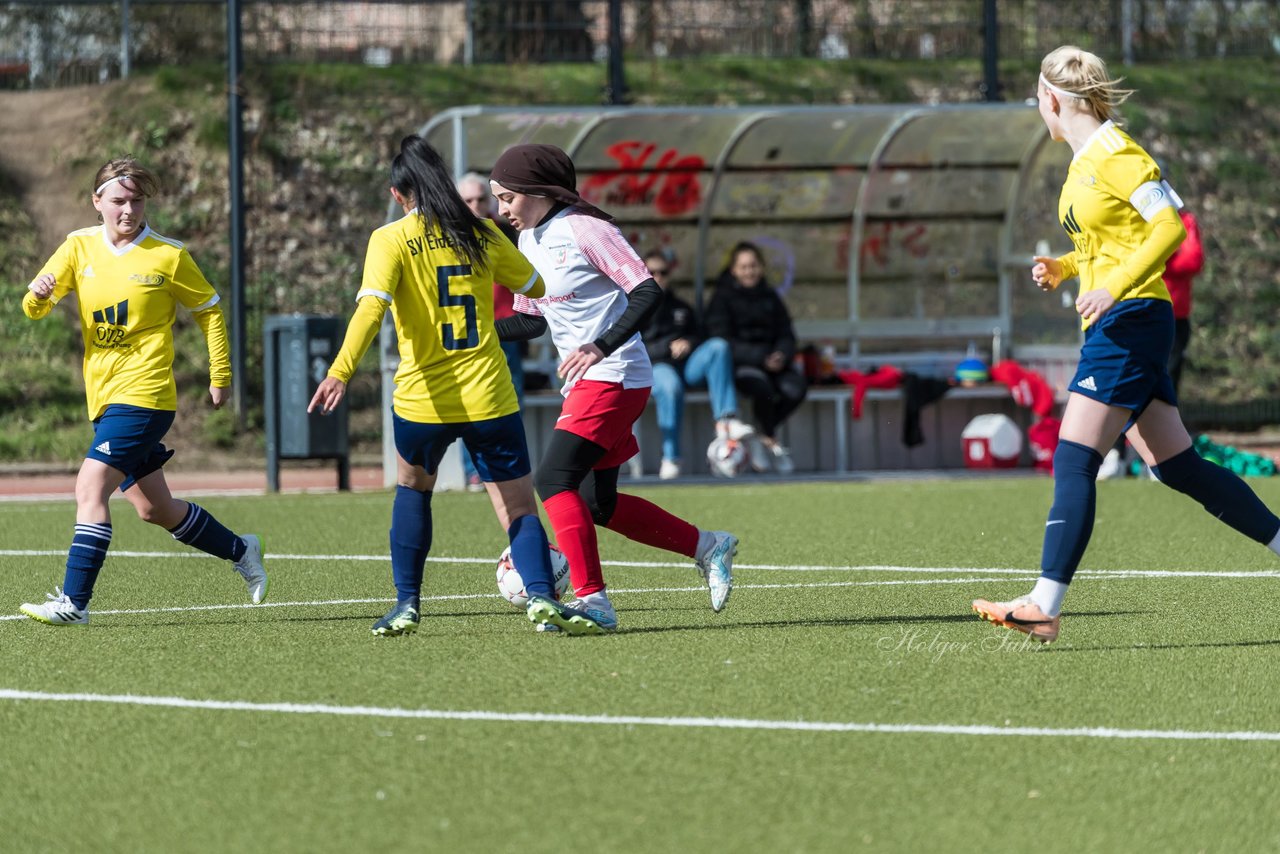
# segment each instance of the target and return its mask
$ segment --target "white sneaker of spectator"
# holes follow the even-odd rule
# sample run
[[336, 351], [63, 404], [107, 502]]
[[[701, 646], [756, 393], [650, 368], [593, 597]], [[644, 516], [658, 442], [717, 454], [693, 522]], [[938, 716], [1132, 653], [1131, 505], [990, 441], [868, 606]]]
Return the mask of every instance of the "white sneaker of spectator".
[[1121, 453], [1113, 447], [1106, 455], [1099, 469], [1096, 480], [1107, 480], [1123, 475], [1123, 467]]
[[678, 478], [681, 474], [681, 467], [678, 461], [667, 458], [663, 458], [660, 464], [658, 476], [661, 480], [670, 480]]
[[718, 435], [739, 441], [755, 433], [755, 428], [733, 416], [717, 421], [716, 430]]
[[774, 467], [779, 474], [786, 475], [794, 473], [795, 468], [788, 449], [781, 444], [775, 443], [770, 449], [772, 454]]
[[751, 467], [756, 471], [761, 473], [771, 471], [774, 465], [774, 458], [770, 448], [759, 436], [752, 434], [742, 440], [746, 446]]

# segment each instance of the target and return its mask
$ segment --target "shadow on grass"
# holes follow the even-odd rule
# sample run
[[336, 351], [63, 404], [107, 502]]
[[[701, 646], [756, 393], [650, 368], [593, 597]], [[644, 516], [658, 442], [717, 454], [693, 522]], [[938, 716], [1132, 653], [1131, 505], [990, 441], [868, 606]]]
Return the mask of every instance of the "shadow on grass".
[[[624, 625], [617, 633], [623, 635], [707, 630], [841, 627], [983, 623], [981, 619], [969, 612], [913, 615], [878, 615], [786, 620], [729, 620], [691, 625], [675, 625], [632, 628]], [[168, 618], [160, 620], [124, 620], [114, 616], [95, 625], [99, 628], [124, 629], [171, 627], [258, 625], [269, 622], [290, 623], [343, 623], [357, 621], [376, 621], [384, 613], [371, 611], [366, 613], [305, 616], [290, 616], [250, 621], [234, 619], [210, 619], [192, 615], [180, 619]], [[1062, 652], [1121, 651], [1280, 645], [1280, 640], [1225, 643], [1157, 644], [1099, 647], [1083, 647], [1048, 645], [1045, 650]], [[504, 617], [520, 618], [518, 612], [504, 608], [479, 611], [451, 612], [423, 612], [422, 618], [423, 627], [432, 620]], [[1089, 611], [1071, 613], [1072, 620], [1094, 617], [1130, 617], [1151, 613], [1142, 611]], [[697, 608], [628, 608], [625, 613], [691, 611]]]
[[[680, 626], [625, 628], [619, 630], [619, 634], [634, 634], [679, 631], [700, 631], [710, 629], [754, 629], [875, 626], [890, 625], [983, 623], [975, 614], [940, 614], [910, 615], [889, 615], [786, 620], [759, 620]], [[1119, 611], [1115, 612], [1099, 612], [1072, 613], [1072, 618], [1093, 617], [1131, 616], [1144, 612]]]
[[[887, 615], [843, 618], [839, 617], [795, 620], [765, 620], [731, 621], [684, 625], [633, 627], [625, 625], [616, 632], [609, 634], [622, 635], [713, 630], [873, 626], [890, 625], [983, 623], [976, 615], [948, 613], [923, 615]], [[1090, 617], [1136, 616], [1148, 612], [1134, 611], [1096, 611], [1092, 612], [1073, 612], [1072, 618]], [[623, 615], [645, 612], [697, 611], [706, 608], [683, 607], [679, 608], [627, 608]], [[461, 614], [423, 614], [424, 623], [433, 616], [487, 616], [480, 611]], [[488, 615], [501, 615], [498, 611]]]
[[[219, 618], [213, 619], [191, 614], [180, 619], [171, 617], [159, 620], [127, 620], [115, 615], [105, 615], [94, 622], [94, 626], [113, 629], [136, 628], [215, 626], [253, 625], [258, 627], [266, 623], [313, 623], [363, 621], [373, 622], [384, 616], [385, 611], [371, 612], [364, 614], [345, 614], [306, 616], [273, 616], [255, 620]], [[495, 610], [445, 613], [429, 612], [422, 613], [422, 621], [456, 618], [520, 616], [507, 609]]]
[[1055, 645], [1049, 645], [1045, 652], [1063, 653], [1100, 652], [1138, 652], [1193, 649], [1238, 648], [1280, 646], [1280, 638], [1269, 640], [1259, 640], [1174, 644], [1135, 644], [1127, 646], [1090, 646], [1086, 647], [1072, 646], [1059, 647]]

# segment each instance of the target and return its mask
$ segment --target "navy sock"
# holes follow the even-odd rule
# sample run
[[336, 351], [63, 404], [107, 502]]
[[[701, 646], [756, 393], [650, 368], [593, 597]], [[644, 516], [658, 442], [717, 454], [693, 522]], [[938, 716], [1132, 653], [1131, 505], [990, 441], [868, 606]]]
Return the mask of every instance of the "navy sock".
[[1193, 447], [1165, 461], [1152, 469], [1162, 483], [1198, 501], [1209, 513], [1242, 534], [1265, 545], [1273, 540], [1280, 529], [1280, 519], [1266, 507], [1249, 486], [1239, 477], [1228, 469], [1203, 459]]
[[514, 519], [508, 530], [512, 559], [524, 583], [527, 594], [554, 598], [554, 579], [550, 559], [548, 539], [538, 516], [531, 514]]
[[1096, 480], [1103, 458], [1092, 448], [1064, 439], [1058, 443], [1053, 459], [1054, 485], [1054, 500], [1046, 524], [1041, 563], [1042, 576], [1069, 585], [1090, 539], [1096, 511]]
[[108, 523], [76, 523], [72, 541], [68, 554], [63, 591], [79, 609], [85, 609], [92, 595], [94, 584], [105, 559], [112, 537], [112, 526]]
[[417, 600], [420, 595], [425, 562], [430, 550], [432, 538], [431, 492], [421, 492], [401, 484], [396, 491], [393, 505], [390, 543], [393, 577], [399, 600], [412, 599]]
[[187, 514], [179, 525], [169, 530], [175, 539], [213, 556], [231, 561], [237, 561], [244, 555], [246, 547], [242, 539], [224, 526], [203, 508], [193, 503], [189, 503]]

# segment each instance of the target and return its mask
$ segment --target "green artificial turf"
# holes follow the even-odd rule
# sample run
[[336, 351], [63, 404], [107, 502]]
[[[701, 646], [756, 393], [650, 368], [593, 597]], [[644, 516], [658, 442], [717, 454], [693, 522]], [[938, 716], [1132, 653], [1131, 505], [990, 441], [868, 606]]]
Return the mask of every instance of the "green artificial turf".
[[[0, 690], [135, 700], [0, 699], [0, 850], [35, 852], [72, 839], [99, 851], [360, 851], [400, 848], [433, 851], [960, 851], [1031, 847], [1037, 850], [1270, 850], [1280, 846], [1274, 783], [1280, 770], [1280, 638], [1275, 607], [1280, 558], [1235, 534], [1181, 496], [1145, 480], [1101, 483], [1095, 537], [1067, 603], [1060, 641], [1045, 648], [977, 620], [968, 609], [972, 597], [1012, 598], [1033, 580], [1051, 484], [1043, 478], [1005, 478], [647, 488], [634, 491], [705, 527], [733, 529], [741, 538], [736, 589], [726, 611], [713, 615], [690, 562], [601, 532], [601, 548], [622, 631], [600, 639], [543, 636], [496, 594], [492, 564], [506, 542], [483, 495], [436, 495], [433, 559], [428, 565], [420, 632], [389, 640], [368, 633], [393, 598], [386, 552], [389, 494], [207, 498], [200, 502], [233, 529], [263, 534], [272, 581], [270, 607], [246, 607], [242, 581], [224, 564], [196, 556], [116, 503], [115, 536], [86, 627], [51, 628], [23, 619], [0, 619]], [[0, 617], [59, 583], [74, 510], [68, 503], [0, 505]], [[215, 709], [144, 698], [296, 705]], [[1092, 728], [1157, 732], [1104, 739], [1056, 732]], [[1272, 507], [1280, 506], [1280, 479], [1250, 482]], [[961, 728], [951, 732], [858, 730], [866, 724]], [[971, 727], [1034, 728], [1036, 735], [981, 735]], [[1218, 740], [1194, 734], [1256, 733], [1255, 740]], [[391, 710], [432, 710], [438, 717], [391, 717]], [[840, 725], [828, 731], [795, 729], [800, 722]]]

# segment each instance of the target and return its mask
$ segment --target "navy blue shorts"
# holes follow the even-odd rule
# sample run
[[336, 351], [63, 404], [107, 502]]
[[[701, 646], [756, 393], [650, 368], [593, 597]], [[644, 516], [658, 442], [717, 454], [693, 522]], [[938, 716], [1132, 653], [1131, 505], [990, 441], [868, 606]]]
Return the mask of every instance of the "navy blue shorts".
[[1122, 407], [1132, 411], [1136, 420], [1154, 398], [1177, 406], [1175, 390], [1167, 368], [1174, 337], [1174, 321], [1171, 302], [1155, 299], [1137, 299], [1118, 302], [1097, 322], [1087, 329], [1078, 368], [1067, 389], [1108, 405]]
[[398, 454], [409, 463], [421, 466], [430, 474], [434, 475], [445, 452], [451, 443], [461, 437], [472, 455], [476, 470], [482, 480], [488, 482], [501, 482], [518, 479], [531, 473], [531, 466], [522, 419], [519, 412], [486, 421], [445, 424], [433, 424], [408, 421], [393, 412], [394, 438]]
[[94, 440], [85, 458], [99, 461], [124, 473], [125, 478], [120, 487], [121, 492], [128, 490], [139, 480], [162, 468], [174, 453], [161, 442], [174, 421], [175, 411], [149, 409], [123, 404], [111, 404], [94, 423]]

